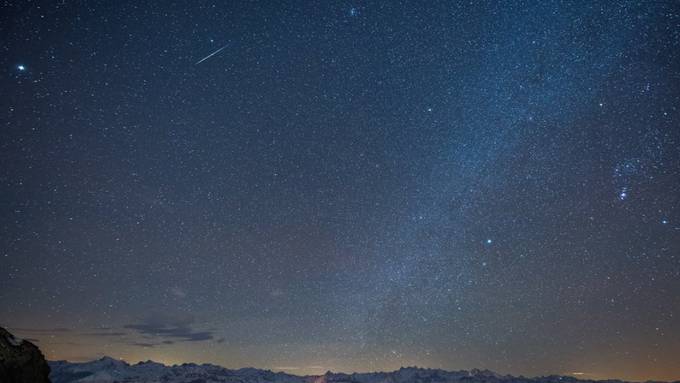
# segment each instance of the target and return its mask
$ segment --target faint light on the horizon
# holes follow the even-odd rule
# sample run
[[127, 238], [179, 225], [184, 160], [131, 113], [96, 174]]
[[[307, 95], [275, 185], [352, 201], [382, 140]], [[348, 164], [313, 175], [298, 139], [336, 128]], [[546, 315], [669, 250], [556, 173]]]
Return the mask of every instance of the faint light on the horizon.
[[294, 374], [312, 374], [317, 373], [314, 371], [320, 371], [327, 370], [327, 368], [323, 366], [317, 365], [311, 365], [309, 366], [276, 366], [272, 368], [275, 371], [285, 371], [290, 372]]

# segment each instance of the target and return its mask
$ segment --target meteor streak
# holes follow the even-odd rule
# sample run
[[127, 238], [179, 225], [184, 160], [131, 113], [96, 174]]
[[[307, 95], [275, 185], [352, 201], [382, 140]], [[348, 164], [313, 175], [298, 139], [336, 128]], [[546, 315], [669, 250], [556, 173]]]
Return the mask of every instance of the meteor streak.
[[226, 44], [220, 48], [196, 62], [195, 65], [197, 65], [208, 59], [213, 56], [217, 54], [221, 51], [226, 48], [228, 44]]

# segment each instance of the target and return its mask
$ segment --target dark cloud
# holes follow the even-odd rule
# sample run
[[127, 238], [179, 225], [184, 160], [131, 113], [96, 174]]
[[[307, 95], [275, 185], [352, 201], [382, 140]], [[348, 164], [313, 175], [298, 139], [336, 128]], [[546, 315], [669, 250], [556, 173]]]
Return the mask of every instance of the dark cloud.
[[175, 341], [169, 340], [165, 340], [157, 343], [151, 342], [133, 342], [127, 344], [134, 346], [149, 348], [166, 345], [170, 345], [175, 344]]
[[153, 325], [143, 324], [132, 324], [124, 326], [126, 328], [134, 330], [141, 334], [159, 337], [175, 338], [184, 341], [201, 341], [214, 339], [213, 333], [208, 331], [197, 331], [189, 327], [168, 327], [164, 326], [158, 327]]
[[96, 332], [88, 333], [87, 335], [102, 337], [119, 337], [128, 335], [128, 333], [124, 332], [116, 331], [114, 332]]
[[71, 332], [72, 330], [68, 328], [57, 327], [55, 328], [13, 328], [11, 329], [15, 332], [19, 332], [39, 334], [65, 333]]
[[[142, 335], [166, 339], [162, 342], [173, 342], [177, 341], [184, 342], [194, 342], [212, 340], [214, 339], [214, 331], [198, 330], [193, 327], [194, 321], [192, 317], [188, 316], [174, 316], [165, 314], [163, 315], [155, 315], [150, 317], [139, 323], [125, 325], [124, 328], [133, 330]], [[164, 343], [168, 345], [173, 343]]]

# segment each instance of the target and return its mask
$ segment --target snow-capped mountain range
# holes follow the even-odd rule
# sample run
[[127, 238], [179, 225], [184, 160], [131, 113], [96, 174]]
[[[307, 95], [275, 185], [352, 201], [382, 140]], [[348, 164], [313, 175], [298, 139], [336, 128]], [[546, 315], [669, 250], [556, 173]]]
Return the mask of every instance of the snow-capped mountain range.
[[158, 382], [171, 383], [215, 383], [219, 382], [242, 383], [308, 383], [307, 379], [287, 374], [249, 368], [231, 370], [216, 365], [187, 363], [179, 365], [168, 366], [151, 361], [129, 364], [124, 361], [107, 357], [98, 360], [82, 363], [75, 363], [64, 361], [49, 362], [51, 370], [50, 377], [52, 383], [117, 383], [121, 382], [140, 383], [154, 383]]
[[[233, 370], [210, 364], [195, 364], [191, 363], [169, 366], [150, 361], [131, 364], [107, 357], [98, 360], [82, 363], [74, 363], [63, 361], [50, 362], [51, 371], [50, 378], [53, 383], [117, 383], [121, 382], [134, 383], [263, 383], [581, 383], [594, 381], [576, 379], [569, 376], [551, 376], [535, 378], [516, 377], [499, 375], [487, 370], [449, 371], [411, 367], [401, 369], [391, 372], [359, 373], [348, 374], [328, 372], [319, 376], [300, 376], [251, 368], [245, 368]], [[614, 383], [621, 382], [613, 380], [607, 382]]]

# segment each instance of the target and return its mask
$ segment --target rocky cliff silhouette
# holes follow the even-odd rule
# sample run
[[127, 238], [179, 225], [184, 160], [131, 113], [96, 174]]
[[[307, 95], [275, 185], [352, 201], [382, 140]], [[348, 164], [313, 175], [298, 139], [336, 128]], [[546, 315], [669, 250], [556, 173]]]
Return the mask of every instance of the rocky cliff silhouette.
[[0, 327], [0, 383], [50, 383], [49, 377], [50, 369], [41, 352], [38, 347], [28, 341], [19, 339], [14, 336], [4, 328]]

